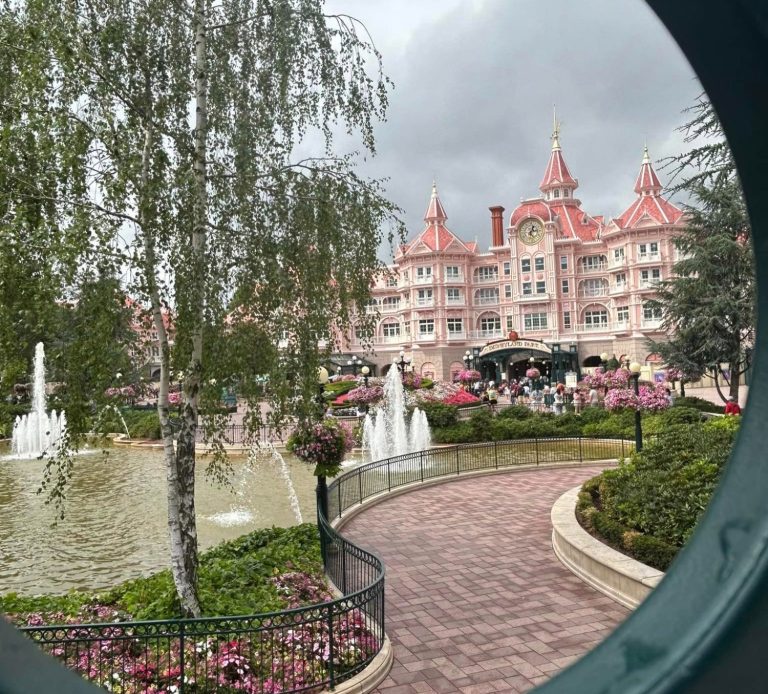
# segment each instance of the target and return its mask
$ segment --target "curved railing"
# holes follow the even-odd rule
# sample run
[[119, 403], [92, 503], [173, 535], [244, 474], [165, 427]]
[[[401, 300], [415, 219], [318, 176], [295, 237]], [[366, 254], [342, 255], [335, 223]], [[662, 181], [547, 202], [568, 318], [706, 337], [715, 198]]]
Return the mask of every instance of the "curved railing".
[[253, 694], [274, 694], [331, 688], [363, 671], [380, 652], [385, 642], [384, 565], [380, 558], [349, 541], [332, 526], [349, 509], [376, 495], [442, 477], [520, 466], [613, 459], [627, 455], [633, 447], [623, 439], [595, 439], [576, 437], [467, 444], [437, 448], [364, 464], [336, 478], [328, 487], [328, 518], [317, 512], [322, 554], [326, 573], [341, 594], [336, 600], [292, 610], [247, 616], [92, 624], [67, 624], [25, 627], [21, 629], [42, 648], [88, 680], [112, 691], [241, 691]]
[[625, 457], [634, 450], [634, 444], [623, 439], [577, 437], [549, 438], [534, 438], [529, 439], [453, 445], [436, 448], [385, 459], [360, 466], [340, 476], [328, 485], [328, 517], [332, 520], [342, 517], [346, 511], [372, 497], [400, 488], [425, 482], [442, 477], [522, 466], [605, 460]]

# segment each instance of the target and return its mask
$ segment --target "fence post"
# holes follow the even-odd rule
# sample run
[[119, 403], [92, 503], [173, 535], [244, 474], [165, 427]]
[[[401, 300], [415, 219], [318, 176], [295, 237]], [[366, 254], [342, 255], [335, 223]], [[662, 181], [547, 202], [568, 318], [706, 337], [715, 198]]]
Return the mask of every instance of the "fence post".
[[424, 481], [424, 464], [423, 460], [424, 450], [420, 451], [420, 477], [422, 484]]
[[459, 459], [459, 445], [457, 445], [456, 448], [456, 474], [458, 475], [460, 474]]
[[179, 685], [179, 694], [184, 694], [185, 690], [185, 664], [184, 649], [185, 645], [184, 630], [185, 621], [180, 619], [179, 624], [179, 644], [180, 642], [179, 659], [180, 678]]
[[534, 436], [535, 447], [536, 459], [536, 465], [539, 466], [539, 453], [538, 438], [536, 434]]
[[495, 463], [495, 467], [497, 470], [499, 466], [498, 459], [498, 444], [496, 440], [494, 440], [494, 453]]
[[338, 500], [338, 515], [340, 519], [342, 516], [342, 505], [341, 484], [341, 480], [339, 480], [338, 482], [337, 480]]
[[335, 676], [334, 663], [335, 653], [333, 615], [333, 609], [334, 603], [330, 602], [328, 605], [328, 617], [329, 659], [328, 664], [330, 689], [333, 690], [335, 687]]
[[342, 542], [340, 545], [342, 560], [342, 584], [341, 589], [345, 597], [348, 593], [347, 588], [347, 564], [346, 560], [347, 556], [346, 548]]
[[390, 463], [391, 462], [387, 461], [387, 473], [388, 491], [392, 492], [391, 491], [391, 468]]
[[622, 435], [621, 442], [621, 455], [623, 459], [625, 457], [624, 446], [624, 439]]
[[578, 438], [579, 446], [579, 462], [584, 462], [583, 456], [582, 443], [582, 437], [580, 434]]
[[360, 471], [357, 471], [359, 492], [360, 504], [362, 504], [363, 500], [362, 478]]

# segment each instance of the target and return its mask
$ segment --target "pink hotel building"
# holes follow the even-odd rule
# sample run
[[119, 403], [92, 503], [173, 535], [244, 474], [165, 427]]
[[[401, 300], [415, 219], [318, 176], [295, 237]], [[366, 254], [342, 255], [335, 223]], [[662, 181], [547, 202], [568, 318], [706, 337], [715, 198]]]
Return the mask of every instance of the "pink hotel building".
[[[505, 236], [503, 206], [491, 206], [491, 246], [483, 252], [476, 242], [463, 241], [446, 227], [447, 215], [434, 185], [426, 214], [424, 231], [397, 250], [389, 277], [382, 277], [374, 284], [371, 309], [380, 312], [371, 355], [366, 357], [383, 374], [403, 350], [414, 370], [428, 377], [447, 379], [463, 367], [467, 350], [486, 379], [520, 378], [532, 356], [545, 373], [564, 381], [566, 372], [600, 364], [601, 353], [640, 360], [649, 378], [655, 355], [648, 355], [647, 338], [662, 338], [659, 313], [646, 305], [657, 281], [669, 278], [677, 255], [672, 239], [683, 224], [683, 212], [661, 196], [662, 188], [646, 149], [634, 188], [636, 197], [620, 216], [610, 219], [585, 213], [575, 195], [578, 184], [564, 161], [557, 130], [553, 133], [551, 154], [536, 198], [523, 200], [508, 217]], [[349, 349], [360, 355], [365, 350], [359, 335], [350, 335]]]

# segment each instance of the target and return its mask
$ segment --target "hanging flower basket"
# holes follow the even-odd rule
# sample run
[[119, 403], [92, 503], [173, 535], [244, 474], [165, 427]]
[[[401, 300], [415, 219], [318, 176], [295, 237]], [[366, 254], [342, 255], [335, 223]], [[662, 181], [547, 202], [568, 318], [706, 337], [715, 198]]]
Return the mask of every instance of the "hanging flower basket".
[[481, 380], [481, 375], [479, 371], [475, 370], [463, 370], [456, 373], [455, 380], [467, 383]]
[[529, 379], [534, 380], [540, 378], [540, 372], [538, 368], [532, 367], [533, 368], [529, 368], [526, 372], [526, 377]]
[[341, 471], [341, 463], [346, 453], [351, 450], [354, 445], [354, 438], [350, 428], [340, 423], [327, 418], [319, 423], [300, 427], [293, 431], [286, 444], [286, 449], [302, 461], [315, 465], [314, 476], [320, 476], [333, 477]]

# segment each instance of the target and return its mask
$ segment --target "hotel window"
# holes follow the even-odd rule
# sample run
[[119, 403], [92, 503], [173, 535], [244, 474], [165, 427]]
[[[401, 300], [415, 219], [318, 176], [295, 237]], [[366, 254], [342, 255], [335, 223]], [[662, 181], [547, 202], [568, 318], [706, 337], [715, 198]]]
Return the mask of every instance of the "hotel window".
[[382, 328], [384, 337], [396, 337], [400, 335], [400, 323], [385, 323]]
[[354, 332], [355, 338], [359, 341], [366, 339], [369, 335], [366, 330], [359, 326], [355, 326]]
[[561, 270], [567, 270], [568, 268], [568, 257], [566, 256], [561, 256], [560, 259], [560, 266]]
[[505, 285], [504, 286], [504, 290], [505, 298], [507, 299], [511, 299], [512, 297], [512, 286], [509, 284]]
[[531, 295], [532, 293], [532, 283], [530, 282], [523, 282], [522, 285], [522, 294], [525, 295]]
[[535, 258], [535, 264], [534, 266], [536, 271], [543, 271], [544, 269], [544, 256], [540, 256]]
[[571, 327], [571, 315], [570, 311], [564, 311], [563, 314], [563, 325], [564, 329], [570, 329]]
[[563, 189], [563, 196], [564, 198], [569, 196], [569, 190], [567, 189]]
[[478, 289], [475, 293], [475, 304], [483, 304], [498, 303], [499, 299], [499, 292], [497, 287], [490, 288]]
[[622, 323], [627, 323], [629, 320], [629, 309], [627, 306], [623, 306], [616, 309], [616, 316], [617, 322]]
[[605, 256], [597, 255], [592, 256], [586, 256], [581, 258], [581, 262], [583, 270], [592, 270], [603, 269], [605, 262]]
[[508, 260], [503, 263], [503, 272], [504, 276], [510, 276], [511, 274], [511, 264]]
[[434, 319], [420, 319], [419, 322], [419, 335], [429, 335], [434, 334]]
[[446, 280], [460, 280], [460, 268], [457, 266], [447, 266], [445, 269], [445, 274]]
[[537, 281], [536, 284], [536, 293], [538, 294], [542, 294], [546, 293], [546, 281]]
[[398, 297], [385, 297], [382, 302], [382, 306], [383, 310], [396, 310], [399, 308], [400, 298]]
[[660, 306], [650, 306], [646, 304], [643, 307], [643, 319], [646, 321], [660, 321], [662, 318], [662, 310]]
[[501, 320], [499, 316], [494, 317], [481, 318], [480, 323], [480, 327], [481, 331], [485, 334], [500, 332], [501, 328]]
[[475, 276], [477, 281], [490, 281], [498, 278], [498, 266], [483, 266], [485, 267], [480, 267], [475, 270]]
[[608, 314], [607, 310], [592, 310], [590, 311], [586, 311], [584, 316], [585, 327], [607, 326], [608, 322]]
[[528, 331], [534, 330], [545, 329], [547, 328], [547, 315], [544, 311], [539, 313], [532, 313], [524, 314], [524, 329]]
[[624, 258], [624, 248], [618, 248], [613, 250], [614, 256], [614, 261], [618, 263], [620, 263]]
[[617, 273], [615, 277], [615, 283], [617, 287], [624, 287], [626, 284], [626, 273]]
[[561, 282], [561, 290], [562, 294], [568, 294], [569, 292], [569, 280], [564, 278]]
[[526, 273], [530, 273], [531, 271], [531, 262], [530, 258], [525, 258], [521, 259], [521, 272]]
[[640, 259], [647, 256], [654, 256], [658, 255], [658, 248], [659, 250], [658, 242], [652, 242], [648, 243], [644, 243], [638, 245]]
[[406, 335], [410, 335], [411, 331], [411, 326], [410, 321], [405, 321], [403, 325], [404, 333]]
[[449, 334], [459, 334], [463, 333], [463, 320], [460, 318], [447, 318], [447, 328]]
[[391, 276], [387, 278], [386, 283], [386, 287], [397, 287], [398, 284], [397, 277], [391, 277]]
[[420, 289], [417, 294], [419, 303], [422, 303], [428, 301], [432, 301], [433, 297], [433, 289]]
[[456, 288], [447, 288], [446, 292], [447, 294], [447, 301], [450, 303], [457, 303], [461, 301], [461, 293], [460, 289]]
[[655, 268], [648, 270], [641, 270], [641, 284], [644, 285], [649, 286], [654, 282], [658, 282], [661, 278], [661, 273], [660, 268]]
[[554, 198], [559, 198], [560, 196], [560, 189], [555, 189], [554, 192]]
[[432, 278], [432, 267], [417, 267], [416, 270], [416, 277], [417, 281], [426, 281]]
[[506, 315], [506, 331], [510, 331], [514, 329], [514, 316], [510, 315]]

